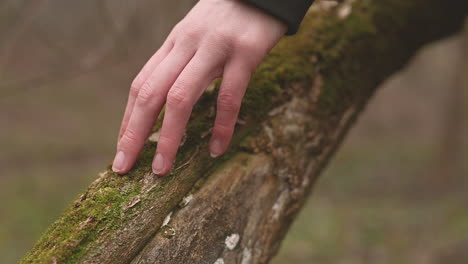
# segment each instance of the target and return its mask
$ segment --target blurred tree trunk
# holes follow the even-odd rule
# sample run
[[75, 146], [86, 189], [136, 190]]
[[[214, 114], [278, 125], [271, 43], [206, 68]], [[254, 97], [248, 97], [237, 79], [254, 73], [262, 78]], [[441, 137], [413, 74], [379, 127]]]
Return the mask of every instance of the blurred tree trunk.
[[468, 21], [466, 21], [464, 30], [461, 34], [461, 39], [459, 42], [459, 56], [457, 62], [455, 76], [452, 83], [447, 89], [447, 95], [445, 99], [443, 113], [443, 118], [441, 126], [441, 132], [440, 149], [437, 155], [436, 161], [434, 162], [435, 166], [432, 178], [432, 187], [429, 191], [431, 194], [434, 187], [440, 191], [447, 191], [457, 181], [461, 179], [463, 171], [463, 165], [465, 125], [465, 92], [467, 87], [468, 59]]
[[[208, 137], [212, 123], [218, 85], [207, 91], [194, 109], [185, 140], [180, 150], [172, 174], [159, 178], [151, 174], [151, 164], [156, 142], [148, 141], [133, 171], [124, 176], [119, 176], [106, 169], [47, 231], [28, 255], [23, 259], [24, 263], [267, 263], [276, 252], [290, 224], [303, 204], [314, 182], [379, 84], [404, 65], [415, 51], [424, 44], [456, 32], [467, 10], [464, 1], [407, 0], [359, 0], [334, 7], [316, 7], [307, 17], [299, 34], [285, 39], [274, 49], [254, 75], [242, 106], [239, 123], [229, 152], [217, 159], [210, 158], [208, 152]], [[156, 134], [161, 124], [160, 118], [153, 130]]]

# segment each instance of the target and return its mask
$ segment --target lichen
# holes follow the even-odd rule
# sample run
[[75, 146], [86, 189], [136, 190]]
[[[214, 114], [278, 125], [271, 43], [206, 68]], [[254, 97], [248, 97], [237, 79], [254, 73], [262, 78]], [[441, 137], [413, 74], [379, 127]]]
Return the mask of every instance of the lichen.
[[160, 231], [161, 235], [165, 238], [171, 239], [172, 238], [176, 235], [176, 232], [174, 228], [168, 225], [165, 225], [161, 227]]
[[250, 249], [246, 247], [246, 248], [243, 249], [242, 254], [241, 264], [250, 264], [252, 260], [252, 253]]
[[171, 217], [173, 213], [172, 210], [164, 219], [162, 225], [163, 226], [167, 225], [170, 221], [171, 219]]
[[186, 196], [181, 200], [180, 204], [179, 202], [179, 207], [181, 208], [185, 207], [192, 201], [193, 197], [193, 196], [194, 195], [190, 194]]
[[225, 263], [223, 259], [224, 258], [218, 258], [218, 260], [217, 258], [213, 264], [224, 264]]
[[227, 249], [232, 250], [236, 247], [240, 239], [240, 235], [236, 233], [235, 233], [228, 235], [225, 239], [225, 244]]

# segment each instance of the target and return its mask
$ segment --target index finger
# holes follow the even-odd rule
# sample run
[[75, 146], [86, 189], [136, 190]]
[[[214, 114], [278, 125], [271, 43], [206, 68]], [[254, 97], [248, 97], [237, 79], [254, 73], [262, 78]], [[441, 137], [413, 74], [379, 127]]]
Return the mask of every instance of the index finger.
[[212, 53], [207, 50], [197, 51], [194, 57], [182, 72], [174, 84], [169, 91], [166, 102], [165, 114], [157, 147], [157, 151], [153, 163], [153, 172], [157, 175], [164, 175], [168, 173], [171, 168], [178, 149], [193, 107], [195, 103], [209, 84], [220, 74], [219, 71], [224, 58], [220, 53]]
[[144, 66], [138, 74], [132, 83], [131, 86], [125, 111], [121, 124], [119, 132], [118, 140], [120, 140], [126, 129], [132, 113], [139, 91], [144, 83], [155, 69], [171, 51], [174, 45], [175, 44], [171, 41], [164, 43], [162, 47], [156, 52]]

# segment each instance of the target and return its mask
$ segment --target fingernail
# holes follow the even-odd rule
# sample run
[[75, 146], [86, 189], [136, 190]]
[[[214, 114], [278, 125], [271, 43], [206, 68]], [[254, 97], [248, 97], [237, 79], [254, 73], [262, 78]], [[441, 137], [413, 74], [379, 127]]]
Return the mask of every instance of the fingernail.
[[220, 140], [216, 139], [214, 139], [211, 144], [210, 156], [213, 158], [215, 158], [219, 156], [222, 152], [222, 149]]
[[164, 168], [164, 158], [161, 153], [157, 153], [154, 160], [153, 166], [153, 170], [154, 174], [159, 175], [163, 172]]
[[113, 163], [112, 170], [117, 173], [123, 170], [124, 169], [125, 161], [125, 154], [121, 151], [119, 151], [116, 155]]

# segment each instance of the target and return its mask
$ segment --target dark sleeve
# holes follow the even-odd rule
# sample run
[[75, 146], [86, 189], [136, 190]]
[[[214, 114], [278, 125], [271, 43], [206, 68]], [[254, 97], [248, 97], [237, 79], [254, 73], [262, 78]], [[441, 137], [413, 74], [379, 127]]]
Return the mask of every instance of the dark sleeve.
[[277, 18], [284, 22], [288, 26], [288, 30], [286, 35], [291, 35], [296, 33], [298, 29], [300, 24], [304, 17], [309, 7], [310, 7], [314, 0], [243, 0], [247, 3], [251, 4]]

